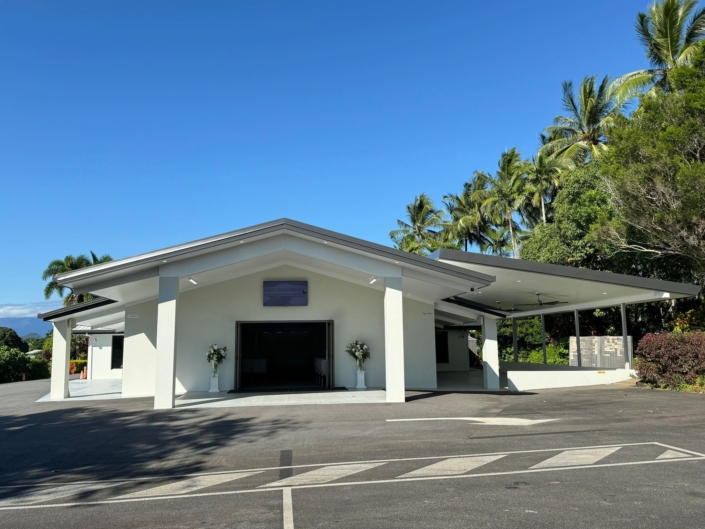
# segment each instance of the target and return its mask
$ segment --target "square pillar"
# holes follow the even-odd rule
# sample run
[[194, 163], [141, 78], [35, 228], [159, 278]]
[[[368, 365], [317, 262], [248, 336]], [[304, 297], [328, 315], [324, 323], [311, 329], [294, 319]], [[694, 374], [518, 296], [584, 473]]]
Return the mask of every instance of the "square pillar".
[[482, 329], [482, 347], [483, 365], [484, 387], [487, 389], [500, 389], [500, 376], [499, 353], [497, 335], [497, 323], [496, 319], [484, 315]]
[[52, 369], [51, 373], [50, 392], [51, 399], [64, 399], [69, 398], [69, 370], [71, 338], [71, 333], [75, 320], [71, 319], [53, 323]]
[[154, 409], [167, 409], [174, 408], [175, 404], [176, 343], [176, 323], [179, 288], [179, 277], [159, 277], [159, 289], [157, 319], [156, 371]]
[[389, 277], [385, 279], [384, 308], [385, 350], [386, 396], [387, 402], [405, 402], [404, 338], [402, 277]]

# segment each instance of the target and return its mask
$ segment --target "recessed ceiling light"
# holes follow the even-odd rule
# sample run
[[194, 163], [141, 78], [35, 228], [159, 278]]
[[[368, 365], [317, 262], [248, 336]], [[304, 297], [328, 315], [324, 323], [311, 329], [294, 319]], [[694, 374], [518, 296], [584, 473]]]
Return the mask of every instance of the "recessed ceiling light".
[[167, 262], [166, 258], [164, 261], [163, 259], [163, 263], [166, 263]]
[[374, 277], [368, 282], [371, 284], [375, 283], [378, 280], [376, 279], [378, 278]]
[[517, 280], [518, 284], [519, 283], [523, 282], [521, 280]]
[[399, 262], [397, 261], [395, 261], [395, 264], [399, 264]]
[[603, 292], [603, 295], [607, 295], [607, 292]]
[[238, 242], [241, 244], [245, 242], [242, 240]]
[[188, 277], [188, 281], [195, 285], [197, 284], [197, 281], [192, 277]]

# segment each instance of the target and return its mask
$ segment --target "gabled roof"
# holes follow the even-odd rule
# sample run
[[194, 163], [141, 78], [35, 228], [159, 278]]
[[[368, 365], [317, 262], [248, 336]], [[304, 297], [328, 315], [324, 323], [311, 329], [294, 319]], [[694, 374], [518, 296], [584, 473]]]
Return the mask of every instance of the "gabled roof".
[[72, 285], [88, 280], [89, 281], [109, 275], [113, 277], [137, 271], [141, 272], [151, 269], [156, 269], [164, 263], [218, 250], [248, 240], [284, 232], [306, 237], [395, 262], [404, 265], [418, 267], [473, 282], [487, 285], [494, 281], [494, 276], [473, 271], [371, 242], [338, 233], [288, 219], [282, 219], [158, 250], [57, 275], [55, 279], [62, 285]]

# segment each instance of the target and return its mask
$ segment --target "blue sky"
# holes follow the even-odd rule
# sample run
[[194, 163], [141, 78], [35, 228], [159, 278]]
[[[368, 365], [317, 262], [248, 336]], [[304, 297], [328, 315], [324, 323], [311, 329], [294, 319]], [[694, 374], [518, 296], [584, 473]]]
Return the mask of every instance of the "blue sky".
[[0, 316], [30, 315], [43, 308], [41, 272], [51, 259], [91, 251], [119, 258], [285, 216], [384, 244], [406, 204], [423, 191], [439, 202], [445, 193], [458, 191], [475, 170], [494, 170], [501, 151], [516, 145], [527, 157], [536, 151], [539, 133], [560, 110], [561, 81], [597, 74], [617, 75], [647, 66], [632, 27], [637, 13], [646, 9], [648, 0], [593, 0], [587, 4], [561, 0], [480, 2], [468, 1], [278, 1], [272, 0], [71, 2], [5, 1], [0, 8], [0, 175], [4, 196], [0, 210]]

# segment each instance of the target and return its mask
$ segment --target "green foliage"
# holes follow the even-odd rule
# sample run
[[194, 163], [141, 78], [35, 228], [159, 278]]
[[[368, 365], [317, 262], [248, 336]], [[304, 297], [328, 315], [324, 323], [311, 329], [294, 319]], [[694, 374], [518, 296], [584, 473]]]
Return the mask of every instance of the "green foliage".
[[639, 343], [636, 352], [640, 359], [637, 369], [642, 382], [657, 387], [678, 389], [686, 385], [690, 386], [701, 383], [705, 375], [705, 333], [699, 332], [683, 333], [678, 332], [646, 335]]
[[390, 232], [390, 236], [396, 248], [413, 254], [425, 255], [443, 246], [439, 236], [444, 220], [444, 212], [435, 208], [433, 201], [423, 193], [414, 199], [412, 203], [407, 206], [407, 220], [397, 220], [398, 229]]
[[22, 380], [22, 376], [28, 371], [30, 360], [23, 352], [17, 348], [12, 348], [5, 345], [0, 345], [0, 383], [14, 382]]
[[684, 259], [700, 280], [705, 280], [705, 51], [700, 46], [692, 58], [692, 66], [679, 67], [670, 74], [670, 82], [674, 90], [667, 92], [659, 91], [647, 97], [642, 97], [640, 107], [630, 120], [623, 118], [610, 133], [611, 152], [604, 159], [603, 169], [606, 184], [612, 196], [611, 202], [616, 218], [611, 221], [602, 221], [599, 237], [619, 250], [645, 253], [655, 258], [675, 257]]
[[[546, 350], [547, 364], [552, 365], [569, 365], [569, 350], [560, 343], [553, 343], [551, 344], [547, 344]], [[531, 363], [543, 364], [543, 349], [533, 349], [523, 361]]]
[[49, 362], [43, 358], [32, 358], [27, 368], [27, 373], [26, 380], [36, 380], [50, 378], [51, 371]]
[[4, 346], [12, 349], [16, 349], [22, 352], [26, 352], [29, 350], [27, 345], [13, 329], [6, 327], [0, 327], [0, 346]]
[[45, 338], [30, 338], [24, 340], [27, 345], [28, 351], [37, 350], [39, 349], [42, 350], [44, 344]]
[[[108, 254], [98, 257], [92, 250], [90, 258], [83, 254], [76, 256], [68, 255], [62, 260], [60, 259], [52, 260], [42, 274], [42, 280], [48, 281], [44, 289], [44, 295], [47, 300], [55, 293], [61, 297], [64, 297], [65, 287], [59, 284], [55, 278], [56, 275], [107, 262], [112, 261], [112, 257]], [[74, 294], [72, 290], [71, 293], [64, 298], [64, 306], [68, 306], [77, 303], [88, 301], [94, 297], [90, 294]]]

